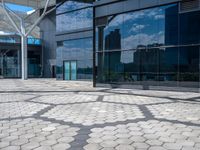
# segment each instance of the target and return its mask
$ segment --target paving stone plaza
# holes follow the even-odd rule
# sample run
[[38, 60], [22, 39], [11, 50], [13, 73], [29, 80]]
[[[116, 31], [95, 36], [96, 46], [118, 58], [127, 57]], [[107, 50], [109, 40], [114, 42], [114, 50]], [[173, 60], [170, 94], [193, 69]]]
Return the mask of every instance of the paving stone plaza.
[[98, 88], [92, 88], [92, 82], [68, 81], [58, 81], [51, 79], [31, 79], [24, 81], [17, 79], [0, 79], [0, 149], [3, 150], [96, 150], [200, 150], [200, 93], [160, 91], [120, 89]]

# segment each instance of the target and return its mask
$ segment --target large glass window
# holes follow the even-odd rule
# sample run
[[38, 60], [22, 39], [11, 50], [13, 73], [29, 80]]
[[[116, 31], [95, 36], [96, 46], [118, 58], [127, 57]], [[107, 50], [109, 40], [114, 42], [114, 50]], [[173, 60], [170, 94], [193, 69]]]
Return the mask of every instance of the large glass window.
[[92, 6], [92, 0], [83, 0], [85, 1], [77, 0], [68, 0], [65, 2], [57, 8], [56, 13], [58, 14], [63, 13], [68, 11], [72, 11], [78, 9], [84, 8], [87, 7]]
[[80, 1], [79, 2], [75, 1], [66, 1], [64, 4], [57, 8], [56, 24], [56, 28], [57, 32], [66, 32], [75, 30], [80, 29], [92, 27], [93, 23], [93, 14], [91, 4], [91, 2], [84, 3]]
[[[194, 88], [199, 86], [199, 66], [200, 62], [199, 57], [199, 46], [194, 44], [200, 44], [200, 11], [195, 11], [187, 13], [179, 13], [179, 9], [178, 4], [173, 4], [171, 5], [163, 6], [132, 12], [125, 13], [117, 15], [109, 16], [102, 18], [98, 18], [96, 22], [97, 44], [96, 42], [97, 63], [96, 61], [97, 69], [97, 82], [102, 83], [128, 83], [167, 86], [181, 86]], [[100, 26], [97, 22], [101, 22]]]
[[180, 14], [180, 44], [184, 45], [189, 44], [199, 44], [200, 42], [200, 27], [199, 29], [200, 23], [200, 11], [194, 11], [196, 12], [191, 12]]
[[63, 41], [57, 49], [57, 78], [59, 79], [63, 79], [63, 62], [66, 61], [76, 61], [77, 63], [77, 79], [91, 79], [92, 77], [92, 55], [93, 54], [92, 47], [92, 38], [82, 38], [84, 39], [80, 39], [65, 41]]
[[200, 74], [199, 70], [200, 60], [200, 50], [199, 52], [200, 47], [181, 47], [179, 51], [179, 82], [180, 86], [197, 87], [199, 86], [199, 80]]

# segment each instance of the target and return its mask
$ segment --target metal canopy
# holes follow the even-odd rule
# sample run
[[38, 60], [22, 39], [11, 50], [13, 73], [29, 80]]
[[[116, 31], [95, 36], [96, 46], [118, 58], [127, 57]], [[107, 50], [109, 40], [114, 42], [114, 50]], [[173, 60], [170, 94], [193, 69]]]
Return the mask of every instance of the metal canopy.
[[[13, 27], [9, 20], [7, 18], [4, 12], [2, 7], [0, 7], [0, 31], [1, 31], [0, 35], [4, 33], [2, 32], [9, 33], [16, 33], [16, 29], [14, 28]], [[35, 14], [30, 17], [26, 19], [26, 24], [28, 30], [29, 26], [33, 24], [36, 19], [39, 15], [35, 13]], [[30, 35], [36, 38], [40, 38], [40, 30], [38, 26], [31, 32], [31, 34]], [[22, 12], [16, 12], [18, 15], [23, 17], [24, 15], [24, 17], [27, 15], [22, 13]], [[17, 24], [19, 24], [19, 20], [18, 22], [17, 19], [13, 17], [13, 18]]]
[[[32, 7], [35, 9], [42, 8], [43, 8], [45, 4], [45, 0], [5, 0], [6, 3], [11, 3], [21, 5]], [[51, 0], [49, 4], [49, 6], [52, 6], [56, 4], [56, 0]]]
[[[25, 6], [32, 7], [34, 11], [33, 13], [29, 12], [32, 14], [28, 14], [25, 12], [21, 12], [13, 11], [22, 18], [24, 18], [24, 21], [26, 30], [29, 30], [31, 26], [31, 24], [32, 26], [39, 17], [40, 15], [40, 9], [45, 7], [46, 0], [4, 0], [5, 3], [10, 3]], [[11, 23], [8, 19], [6, 15], [0, 2], [0, 34], [3, 34], [3, 32], [8, 33], [16, 33], [16, 29], [14, 28], [13, 27]], [[33, 29], [29, 36], [32, 36], [36, 38], [40, 38], [40, 31], [39, 26], [38, 26]], [[10, 14], [12, 18], [19, 27], [20, 25], [20, 23], [18, 19], [12, 14]], [[55, 7], [55, 1], [57, 0], [49, 0], [49, 2], [48, 7], [54, 5]]]

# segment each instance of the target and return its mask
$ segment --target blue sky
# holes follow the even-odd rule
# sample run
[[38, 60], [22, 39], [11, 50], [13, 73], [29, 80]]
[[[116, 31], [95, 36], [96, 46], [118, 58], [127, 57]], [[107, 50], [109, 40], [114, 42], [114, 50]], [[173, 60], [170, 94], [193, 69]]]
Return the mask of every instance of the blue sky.
[[33, 8], [29, 7], [24, 7], [26, 6], [17, 5], [8, 3], [6, 4], [7, 6], [8, 7], [12, 10], [16, 11], [27, 12], [33, 10]]

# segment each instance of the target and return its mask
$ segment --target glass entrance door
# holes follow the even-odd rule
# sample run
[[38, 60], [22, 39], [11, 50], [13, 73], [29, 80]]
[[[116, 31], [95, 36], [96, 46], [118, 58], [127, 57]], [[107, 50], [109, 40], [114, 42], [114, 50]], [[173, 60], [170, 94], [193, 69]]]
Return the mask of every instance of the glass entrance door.
[[77, 63], [78, 62], [74, 61], [69, 62], [71, 63], [71, 71], [70, 69], [71, 73], [71, 80], [76, 80], [77, 78]]
[[64, 64], [64, 80], [76, 80], [77, 78], [77, 62], [75, 61], [65, 61]]
[[64, 62], [64, 80], [70, 80], [70, 62]]

